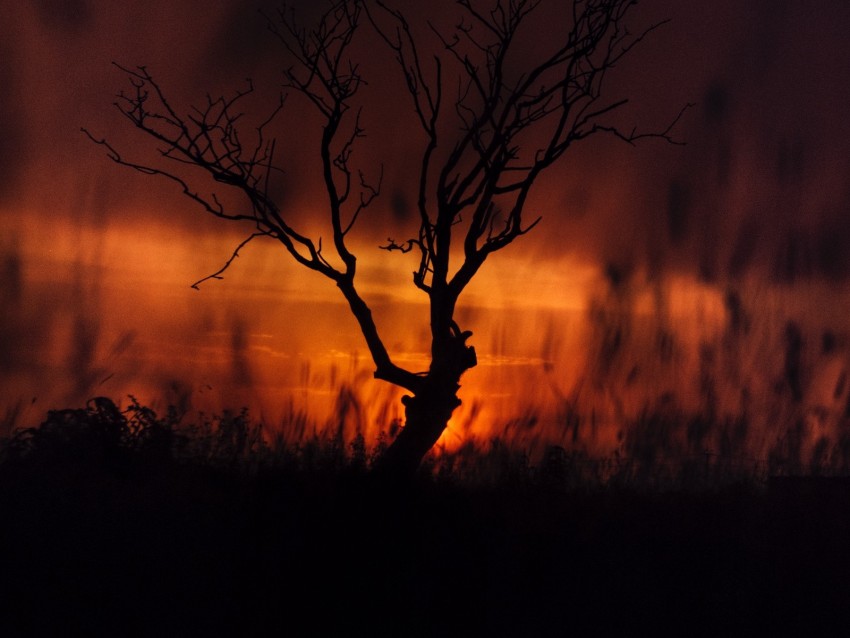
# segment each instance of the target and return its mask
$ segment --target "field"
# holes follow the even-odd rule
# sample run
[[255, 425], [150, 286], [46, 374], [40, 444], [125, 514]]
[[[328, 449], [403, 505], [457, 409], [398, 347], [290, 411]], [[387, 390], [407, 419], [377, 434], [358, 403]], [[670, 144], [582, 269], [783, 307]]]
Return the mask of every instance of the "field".
[[184, 424], [172, 413], [162, 417], [135, 403], [122, 412], [108, 399], [96, 399], [82, 409], [51, 412], [41, 427], [21, 431], [3, 442], [0, 475], [3, 635], [567, 636], [576, 635], [651, 635], [661, 632], [692, 636], [829, 634], [847, 608], [850, 559], [850, 482], [838, 476], [765, 478], [758, 473], [708, 473], [709, 480], [651, 482], [652, 471], [630, 472], [623, 460], [599, 464], [554, 447], [537, 465], [495, 445], [485, 454], [431, 460], [416, 479], [406, 482], [385, 481], [368, 473], [372, 450], [328, 437], [288, 444], [267, 442], [245, 412]]

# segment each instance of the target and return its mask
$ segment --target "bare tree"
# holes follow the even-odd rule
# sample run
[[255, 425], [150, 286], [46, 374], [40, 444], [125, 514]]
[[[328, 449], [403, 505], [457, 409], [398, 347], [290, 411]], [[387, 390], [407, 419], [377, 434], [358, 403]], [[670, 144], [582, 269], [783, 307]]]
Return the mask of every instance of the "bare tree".
[[[334, 0], [313, 27], [302, 27], [291, 8], [284, 7], [267, 22], [295, 64], [285, 70], [285, 91], [303, 96], [323, 121], [320, 148], [322, 182], [332, 234], [332, 257], [327, 256], [322, 243], [297, 230], [292, 212], [281, 209], [269, 192], [276, 170], [276, 145], [267, 132], [270, 121], [281, 113], [284, 100], [272, 106], [270, 117], [249, 133], [240, 128], [241, 102], [254, 90], [251, 84], [227, 97], [212, 98], [185, 114], [178, 113], [146, 67], [123, 68], [133, 88], [119, 94], [116, 106], [133, 125], [160, 143], [161, 163], [154, 165], [131, 162], [109, 143], [83, 130], [119, 164], [173, 181], [208, 213], [226, 220], [251, 222], [254, 229], [220, 270], [208, 278], [219, 278], [245, 244], [260, 235], [277, 239], [297, 262], [331, 279], [341, 291], [359, 325], [375, 366], [374, 377], [404, 388], [405, 424], [377, 464], [387, 472], [413, 472], [440, 436], [460, 401], [457, 396], [462, 375], [477, 364], [470, 331], [461, 329], [454, 318], [459, 297], [489, 256], [530, 231], [541, 219], [524, 219], [524, 208], [536, 180], [576, 142], [603, 132], [631, 143], [648, 136], [676, 143], [670, 135], [683, 110], [662, 131], [621, 130], [609, 116], [627, 100], [607, 101], [603, 90], [610, 70], [662, 22], [632, 34], [626, 27], [626, 17], [635, 0], [573, 0], [561, 30], [546, 52], [531, 63], [520, 61], [517, 43], [543, 0], [492, 0], [488, 9], [471, 0], [456, 0], [459, 22], [448, 32], [428, 23], [438, 54], [427, 57], [405, 15], [380, 0]], [[417, 186], [418, 235], [402, 241], [389, 239], [383, 250], [416, 253], [419, 261], [412, 282], [430, 302], [431, 363], [427, 372], [415, 373], [393, 363], [367, 305], [355, 286], [356, 259], [345, 240], [362, 212], [379, 196], [381, 179], [371, 180], [352, 166], [352, 151], [365, 135], [355, 98], [365, 82], [359, 64], [350, 58], [352, 40], [362, 32], [383, 42], [392, 52], [413, 105], [424, 140]], [[187, 167], [199, 168], [245, 200], [244, 210], [224, 205], [216, 195], [205, 196], [188, 184]]]

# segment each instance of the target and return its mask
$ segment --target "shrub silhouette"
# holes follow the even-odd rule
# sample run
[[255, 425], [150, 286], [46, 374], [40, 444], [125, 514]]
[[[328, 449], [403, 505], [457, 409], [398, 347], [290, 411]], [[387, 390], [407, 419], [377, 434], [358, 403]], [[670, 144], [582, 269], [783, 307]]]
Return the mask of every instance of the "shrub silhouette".
[[130, 407], [122, 412], [109, 397], [97, 397], [89, 401], [85, 408], [54, 410], [49, 411], [46, 419], [39, 427], [16, 430], [4, 446], [4, 460], [8, 465], [27, 461], [44, 465], [72, 462], [111, 467], [117, 469], [128, 463], [132, 455], [142, 455], [151, 460], [170, 457], [174, 437], [172, 412], [165, 420], [158, 419], [151, 409], [141, 406], [133, 399]]

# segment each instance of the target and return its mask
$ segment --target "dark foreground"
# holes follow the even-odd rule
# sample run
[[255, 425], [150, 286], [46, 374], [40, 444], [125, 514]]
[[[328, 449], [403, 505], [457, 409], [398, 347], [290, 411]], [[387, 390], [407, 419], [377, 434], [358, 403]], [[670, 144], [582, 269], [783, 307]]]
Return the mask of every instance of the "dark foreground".
[[670, 634], [685, 636], [774, 635], [842, 635], [850, 615], [850, 486], [835, 480], [738, 487], [689, 492], [618, 489], [564, 489], [549, 482], [507, 483], [480, 488], [425, 478], [402, 485], [376, 479], [355, 467], [254, 467], [181, 461], [170, 454], [93, 445], [90, 439], [69, 453], [57, 448], [5, 455], [0, 471], [0, 635], [301, 636], [616, 636]]

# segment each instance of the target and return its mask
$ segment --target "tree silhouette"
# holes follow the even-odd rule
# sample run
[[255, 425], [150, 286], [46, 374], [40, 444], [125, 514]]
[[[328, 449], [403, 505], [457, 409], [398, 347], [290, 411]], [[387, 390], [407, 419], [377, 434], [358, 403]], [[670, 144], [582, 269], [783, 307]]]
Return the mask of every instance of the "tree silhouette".
[[[305, 28], [289, 6], [266, 19], [294, 64], [284, 70], [285, 92], [301, 95], [321, 119], [320, 163], [326, 210], [332, 230], [332, 257], [326, 256], [327, 246], [298, 229], [297, 216], [279, 205], [270, 191], [277, 172], [275, 139], [268, 133], [270, 123], [283, 113], [284, 97], [270, 108], [270, 116], [251, 131], [240, 122], [243, 100], [254, 91], [252, 83], [226, 97], [211, 98], [183, 115], [172, 106], [163, 89], [145, 67], [118, 67], [127, 74], [132, 89], [119, 93], [116, 106], [131, 123], [159, 143], [160, 163], [151, 165], [129, 161], [107, 141], [82, 130], [117, 163], [174, 181], [208, 213], [225, 220], [250, 222], [254, 229], [220, 270], [206, 279], [220, 278], [246, 243], [262, 235], [278, 240], [296, 262], [327, 277], [339, 288], [357, 321], [375, 365], [374, 377], [404, 388], [405, 424], [376, 465], [387, 472], [412, 473], [440, 436], [460, 401], [457, 396], [462, 375], [477, 364], [470, 331], [461, 329], [454, 318], [458, 299], [488, 257], [536, 227], [541, 217], [524, 218], [525, 205], [538, 177], [578, 141], [603, 132], [630, 143], [646, 137], [676, 143], [670, 134], [685, 108], [661, 131], [622, 130], [610, 116], [626, 99], [607, 101], [603, 89], [610, 70], [663, 21], [631, 34], [625, 20], [635, 0], [577, 0], [565, 4], [561, 30], [547, 35], [536, 49], [549, 48], [530, 63], [517, 43], [521, 38], [536, 37], [529, 20], [544, 0], [497, 0], [484, 9], [472, 0], [457, 0], [458, 22], [448, 31], [427, 23], [438, 53], [429, 57], [404, 14], [379, 0], [334, 0], [313, 26]], [[350, 57], [353, 39], [362, 35], [383, 43], [394, 57], [424, 138], [417, 187], [418, 235], [404, 240], [389, 239], [383, 250], [415, 253], [419, 259], [411, 282], [427, 296], [430, 306], [431, 362], [427, 372], [415, 373], [393, 363], [369, 308], [355, 286], [356, 258], [346, 241], [354, 224], [380, 193], [381, 179], [371, 180], [352, 165], [352, 150], [366, 137], [355, 98], [365, 82], [360, 65]], [[186, 169], [197, 168], [244, 200], [244, 210], [225, 205], [214, 193], [207, 197], [190, 185]]]

